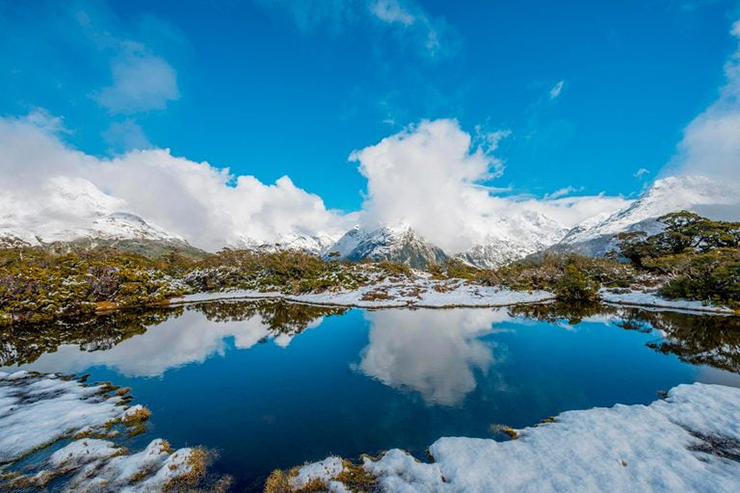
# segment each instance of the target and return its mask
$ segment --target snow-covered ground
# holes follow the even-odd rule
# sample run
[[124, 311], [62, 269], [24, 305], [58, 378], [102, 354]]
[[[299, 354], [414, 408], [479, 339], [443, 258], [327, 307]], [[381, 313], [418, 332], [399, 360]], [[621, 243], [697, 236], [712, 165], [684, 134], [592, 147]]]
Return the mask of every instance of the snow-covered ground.
[[[367, 308], [419, 307], [433, 308], [464, 307], [495, 307], [546, 302], [555, 299], [555, 294], [545, 291], [516, 291], [498, 287], [490, 287], [473, 284], [461, 279], [435, 280], [425, 273], [416, 271], [412, 278], [389, 278], [351, 290], [330, 291], [297, 295], [284, 294], [277, 291], [238, 290], [196, 293], [171, 300], [172, 304], [234, 299], [279, 299], [310, 304]], [[684, 311], [730, 314], [736, 313], [731, 309], [698, 301], [678, 300], [673, 301], [662, 298], [655, 291], [615, 290], [603, 288], [599, 293], [600, 301], [615, 304]]]
[[[391, 450], [378, 460], [364, 459], [363, 468], [376, 477], [383, 491], [398, 493], [435, 492], [583, 492], [603, 491], [618, 492], [664, 492], [687, 491], [718, 492], [740, 491], [740, 396], [740, 389], [699, 383], [679, 386], [671, 390], [667, 398], [648, 405], [617, 405], [613, 407], [564, 412], [554, 422], [516, 431], [518, 439], [502, 442], [490, 439], [447, 437], [438, 440], [428, 449], [435, 462], [422, 463], [398, 448]], [[341, 472], [336, 457], [317, 464], [310, 464], [300, 469], [293, 484], [298, 487], [309, 477], [319, 477], [328, 484]], [[333, 489], [340, 490], [334, 480]]]
[[441, 308], [446, 307], [492, 307], [541, 302], [555, 298], [553, 294], [545, 291], [515, 291], [494, 287], [487, 287], [468, 283], [459, 279], [441, 281], [431, 279], [427, 276], [416, 276], [411, 279], [391, 278], [353, 290], [330, 291], [297, 295], [289, 295], [276, 292], [261, 292], [254, 290], [240, 290], [193, 294], [171, 300], [173, 304], [186, 303], [225, 299], [251, 298], [255, 299], [276, 298], [305, 303], [366, 308], [415, 307]]
[[[0, 482], [10, 486], [42, 488], [52, 479], [63, 474], [70, 474], [65, 485], [65, 491], [88, 492], [119, 491], [163, 491], [171, 482], [189, 477], [202, 463], [200, 450], [188, 448], [171, 451], [166, 441], [159, 439], [152, 441], [144, 451], [131, 454], [124, 448], [109, 440], [85, 437], [92, 436], [113, 438], [119, 431], [110, 429], [111, 424], [127, 422], [137, 413], [145, 410], [140, 406], [126, 407], [124, 396], [111, 393], [112, 388], [104, 384], [86, 385], [78, 380], [63, 378], [53, 374], [39, 374], [20, 371], [10, 374], [0, 372], [0, 465]], [[16, 461], [31, 453], [43, 450], [61, 439], [74, 439], [69, 444], [49, 455], [35, 471], [19, 473], [8, 469]]]
[[729, 314], [734, 314], [733, 310], [729, 308], [701, 302], [700, 301], [678, 300], [668, 300], [661, 297], [655, 291], [623, 290], [618, 290], [600, 289], [599, 296], [604, 302], [616, 304], [642, 306], [678, 310], [724, 313]]

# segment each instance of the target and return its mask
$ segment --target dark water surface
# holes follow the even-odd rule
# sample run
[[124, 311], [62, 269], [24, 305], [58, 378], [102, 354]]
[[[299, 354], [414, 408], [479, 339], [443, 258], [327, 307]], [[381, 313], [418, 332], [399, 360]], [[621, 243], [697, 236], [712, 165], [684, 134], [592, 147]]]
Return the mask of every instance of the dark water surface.
[[35, 329], [15, 329], [0, 336], [0, 366], [50, 372], [91, 374], [90, 381], [107, 381], [132, 388], [136, 403], [145, 404], [153, 413], [147, 433], [133, 439], [133, 446], [142, 446], [156, 436], [168, 439], [174, 447], [202, 445], [220, 453], [212, 469], [235, 476], [236, 491], [260, 491], [269, 472], [336, 454], [351, 458], [399, 446], [423, 459], [425, 448], [441, 436], [498, 437], [490, 429], [495, 423], [521, 428], [570, 409], [652, 402], [658, 391], [694, 381], [740, 385], [740, 320], [736, 318], [653, 312], [596, 305], [588, 307], [538, 306], [515, 309], [393, 309], [370, 311], [322, 308], [271, 301], [253, 302], [215, 302], [145, 313], [118, 313], [84, 323]]

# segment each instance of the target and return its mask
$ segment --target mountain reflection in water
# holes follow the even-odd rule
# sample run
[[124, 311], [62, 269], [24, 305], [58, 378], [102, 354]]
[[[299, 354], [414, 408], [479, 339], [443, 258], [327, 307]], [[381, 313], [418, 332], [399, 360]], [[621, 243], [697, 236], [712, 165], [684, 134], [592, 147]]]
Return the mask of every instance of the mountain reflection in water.
[[131, 388], [136, 402], [148, 406], [153, 414], [146, 432], [132, 440], [145, 442], [162, 435], [176, 447], [199, 444], [220, 452], [213, 471], [235, 476], [235, 491], [262, 491], [265, 478], [274, 468], [285, 468], [332, 455], [352, 457], [398, 447], [423, 457], [425, 448], [441, 436], [492, 437], [492, 424], [526, 427], [564, 410], [652, 402], [657, 391], [696, 381], [738, 384], [740, 369], [740, 318], [700, 315], [599, 305], [533, 305], [496, 309], [414, 309], [351, 310], [264, 300], [213, 302], [143, 311], [122, 311], [74, 323], [19, 327], [0, 330], [0, 363], [5, 371], [18, 368], [57, 373], [91, 373], [90, 381], [108, 381]]
[[[574, 304], [553, 303], [515, 306], [506, 309], [384, 310], [367, 311], [364, 315], [370, 324], [367, 347], [363, 348], [357, 370], [390, 386], [418, 391], [430, 404], [454, 405], [476, 386], [475, 372], [486, 373], [495, 362], [495, 344], [483, 344], [481, 337], [503, 329], [494, 326], [508, 320], [529, 319], [562, 326], [590, 322], [610, 323], [624, 329], [656, 334], [656, 339], [646, 343], [647, 347], [665, 354], [674, 354], [687, 363], [740, 373], [740, 317], [699, 315], [688, 313], [646, 310], [600, 304]], [[213, 354], [223, 354], [227, 338], [233, 338], [236, 348], [247, 349], [270, 338], [279, 346], [286, 347], [297, 334], [320, 324], [324, 317], [345, 314], [349, 309], [298, 304], [275, 300], [254, 301], [220, 301], [144, 311], [122, 311], [77, 322], [5, 328], [0, 333], [0, 367], [21, 367], [30, 364], [35, 371], [75, 373], [97, 364], [108, 366], [127, 376], [158, 376], [167, 370], [184, 364], [201, 362]]]
[[223, 354], [227, 338], [233, 338], [236, 348], [247, 349], [271, 337], [279, 346], [287, 346], [293, 337], [306, 329], [320, 324], [323, 317], [345, 313], [347, 309], [312, 306], [265, 300], [254, 302], [215, 302], [144, 311], [121, 311], [75, 323], [46, 324], [37, 326], [16, 327], [0, 332], [0, 367], [31, 365], [34, 371], [70, 373], [77, 373], [97, 364], [108, 366], [127, 376], [158, 376], [167, 370], [184, 364], [201, 362], [213, 354]]

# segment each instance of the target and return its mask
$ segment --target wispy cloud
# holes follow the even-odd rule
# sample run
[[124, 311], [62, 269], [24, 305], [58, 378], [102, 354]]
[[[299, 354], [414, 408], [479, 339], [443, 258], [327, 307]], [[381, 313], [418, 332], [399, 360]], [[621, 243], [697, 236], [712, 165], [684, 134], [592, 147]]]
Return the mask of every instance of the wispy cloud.
[[172, 66], [163, 59], [149, 52], [145, 46], [139, 43], [129, 41], [121, 43], [121, 53], [111, 61], [112, 84], [92, 94], [93, 99], [113, 113], [130, 114], [165, 108], [167, 103], [180, 97], [177, 81], [176, 73]]
[[560, 198], [569, 195], [573, 193], [582, 191], [585, 188], [581, 187], [568, 186], [559, 189], [551, 193], [545, 195], [544, 198], [546, 200], [552, 200]]
[[664, 170], [662, 174], [698, 174], [712, 176], [727, 180], [740, 181], [740, 19], [731, 26], [731, 34], [738, 39], [738, 46], [724, 66], [725, 82], [719, 91], [719, 97], [684, 129], [683, 138], [678, 147], [678, 153]]
[[633, 175], [634, 177], [639, 179], [643, 177], [645, 175], [649, 174], [650, 172], [648, 169], [644, 168], [639, 168]]
[[371, 13], [381, 20], [390, 24], [395, 23], [399, 23], [409, 27], [416, 22], [418, 18], [409, 11], [397, 0], [377, 0], [370, 5]]
[[289, 0], [254, 0], [267, 9], [288, 15], [302, 32], [310, 33], [320, 29], [325, 29], [336, 35], [344, 33], [348, 26], [358, 28], [363, 20], [376, 21], [372, 23], [363, 22], [362, 25], [391, 29], [416, 46], [420, 53], [430, 58], [444, 57], [456, 51], [458, 42], [456, 33], [443, 17], [432, 16], [424, 7], [415, 0], [308, 0], [297, 2]]
[[136, 149], [142, 150], [151, 148], [153, 147], [146, 136], [143, 130], [133, 119], [127, 118], [126, 120], [113, 122], [108, 129], [103, 132], [103, 138], [109, 146], [109, 150], [111, 154], [118, 154], [129, 150]]
[[550, 99], [553, 100], [559, 97], [561, 94], [563, 90], [565, 83], [564, 79], [558, 82], [550, 89], [549, 94]]

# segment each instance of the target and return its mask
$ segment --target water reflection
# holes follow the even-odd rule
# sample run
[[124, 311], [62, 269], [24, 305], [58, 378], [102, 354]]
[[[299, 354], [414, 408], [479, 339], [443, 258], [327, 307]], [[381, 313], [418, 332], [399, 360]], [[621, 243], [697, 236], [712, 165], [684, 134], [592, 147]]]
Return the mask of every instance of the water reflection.
[[576, 324], [582, 321], [599, 321], [610, 322], [624, 329], [657, 334], [660, 338], [646, 343], [648, 347], [664, 354], [674, 354], [683, 362], [695, 365], [705, 365], [740, 374], [740, 317], [732, 316], [709, 316], [678, 312], [662, 311], [604, 305], [595, 303], [578, 305], [554, 303], [553, 304], [512, 307], [509, 311], [512, 316], [521, 316], [551, 323], [566, 322]]
[[[416, 391], [429, 403], [451, 406], [459, 404], [476, 386], [476, 374], [486, 374], [505, 352], [491, 340], [481, 340], [507, 319], [535, 320], [561, 326], [593, 321], [656, 335], [646, 346], [663, 354], [675, 354], [682, 362], [740, 373], [740, 317], [698, 315], [595, 304], [579, 305], [555, 303], [512, 307], [507, 309], [401, 310], [367, 311], [364, 315], [369, 323], [368, 341], [361, 353], [356, 370], [391, 387]], [[35, 370], [76, 373], [96, 365], [105, 365], [127, 376], [159, 376], [168, 369], [205, 360], [212, 355], [223, 354], [232, 339], [235, 347], [245, 349], [268, 339], [285, 348], [295, 336], [306, 329], [320, 324], [325, 316], [344, 314], [347, 308], [321, 307], [265, 300], [253, 302], [225, 301], [146, 311], [126, 311], [73, 323], [46, 324], [41, 326], [7, 328], [0, 331], [0, 367], [29, 367]]]
[[246, 349], [271, 337], [279, 346], [285, 347], [295, 335], [308, 328], [319, 325], [325, 316], [344, 313], [347, 309], [310, 306], [274, 301], [260, 301], [251, 303], [229, 302], [216, 302], [145, 312], [120, 312], [78, 323], [15, 328], [0, 332], [0, 366], [28, 366], [37, 371], [47, 372], [77, 373], [97, 365], [103, 365], [116, 370], [124, 376], [161, 376], [166, 370], [190, 363], [204, 362], [210, 356], [224, 353], [228, 339], [233, 338], [234, 347]]
[[494, 363], [494, 343], [482, 341], [481, 337], [494, 331], [494, 324], [511, 318], [505, 310], [468, 309], [449, 310], [398, 310], [369, 312], [366, 316], [370, 323], [369, 342], [362, 352], [359, 370], [366, 375], [377, 379], [394, 388], [410, 389], [419, 393], [429, 403], [452, 406], [460, 403], [476, 386], [476, 372], [486, 374]]

